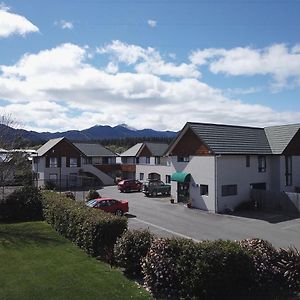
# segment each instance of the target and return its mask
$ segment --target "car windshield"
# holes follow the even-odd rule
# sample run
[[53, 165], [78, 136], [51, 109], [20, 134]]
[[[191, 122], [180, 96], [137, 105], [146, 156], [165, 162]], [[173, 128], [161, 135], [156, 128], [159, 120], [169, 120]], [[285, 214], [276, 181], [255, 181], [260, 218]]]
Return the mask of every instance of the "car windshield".
[[94, 200], [89, 200], [86, 204], [87, 206], [92, 207], [96, 204], [94, 203], [97, 203], [97, 200], [93, 199]]

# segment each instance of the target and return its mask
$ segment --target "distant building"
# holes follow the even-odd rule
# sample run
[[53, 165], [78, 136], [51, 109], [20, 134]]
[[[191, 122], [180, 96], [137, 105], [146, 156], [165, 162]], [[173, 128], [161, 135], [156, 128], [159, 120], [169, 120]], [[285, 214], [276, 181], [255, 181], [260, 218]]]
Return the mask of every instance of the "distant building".
[[117, 155], [109, 150], [98, 144], [74, 143], [65, 138], [59, 138], [50, 140], [37, 150], [36, 155], [33, 155], [33, 170], [37, 175], [38, 185], [42, 186], [48, 183], [53, 183], [61, 188], [84, 187], [90, 184], [95, 185], [110, 185], [114, 184], [114, 177], [117, 169], [116, 158]]
[[130, 148], [126, 151], [120, 154], [121, 159], [122, 163], [121, 167], [124, 180], [125, 179], [136, 179], [142, 181], [150, 179], [158, 179], [168, 183], [170, 183], [171, 173], [170, 163], [168, 157], [164, 155], [168, 147], [168, 144], [162, 143], [155, 143], [146, 142], [142, 143], [139, 143]]

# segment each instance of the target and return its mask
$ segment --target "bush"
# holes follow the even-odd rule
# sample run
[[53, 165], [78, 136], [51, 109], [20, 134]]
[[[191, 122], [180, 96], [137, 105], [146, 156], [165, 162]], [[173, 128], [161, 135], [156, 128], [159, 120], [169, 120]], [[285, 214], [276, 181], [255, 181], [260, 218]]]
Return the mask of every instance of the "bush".
[[249, 257], [237, 243], [229, 241], [221, 241], [194, 243], [192, 240], [171, 238], [173, 239], [157, 239], [153, 242], [147, 255], [143, 261], [142, 265], [145, 285], [157, 298], [168, 298], [177, 299], [181, 298], [190, 299], [242, 299], [250, 294], [251, 280], [252, 270]]
[[257, 293], [261, 295], [266, 295], [274, 292], [274, 289], [283, 286], [279, 283], [280, 279], [280, 275], [277, 267], [276, 266], [278, 260], [277, 256], [277, 252], [275, 248], [267, 241], [261, 239], [255, 238], [250, 239], [246, 239], [239, 242], [240, 246], [246, 251], [247, 251], [249, 255], [255, 270], [254, 278], [255, 282], [254, 287]]
[[51, 181], [46, 181], [44, 186], [43, 187], [44, 190], [54, 190], [52, 191], [56, 190], [57, 186], [55, 182]]
[[264, 240], [254, 238], [252, 239], [247, 239], [239, 242], [243, 249], [247, 251], [251, 259], [255, 271], [253, 275], [254, 281], [255, 283], [253, 289], [256, 294], [270, 297], [274, 296], [282, 295], [282, 297], [287, 297], [288, 295], [296, 293], [300, 291], [300, 254], [298, 250], [294, 248], [282, 249], [277, 250], [268, 242]]
[[26, 186], [12, 192], [6, 199], [5, 202], [0, 203], [0, 219], [4, 221], [20, 221], [39, 220], [43, 220], [42, 205], [42, 195], [40, 191], [36, 187], [30, 186]]
[[127, 275], [136, 277], [141, 276], [141, 261], [146, 255], [150, 247], [153, 240], [153, 235], [147, 230], [128, 230], [118, 239], [115, 245], [114, 250], [115, 261], [118, 266], [124, 268]]
[[71, 199], [72, 200], [76, 200], [75, 194], [71, 191], [66, 191], [65, 193], [64, 191], [64, 196]]
[[89, 190], [88, 194], [86, 196], [86, 201], [88, 201], [94, 199], [99, 198], [101, 197], [99, 193], [95, 190]]
[[44, 192], [43, 208], [46, 221], [57, 231], [80, 247], [90, 255], [95, 256], [99, 256], [103, 258], [107, 255], [112, 253], [114, 245], [117, 239], [124, 231], [127, 227], [127, 219], [124, 217], [117, 217], [114, 215], [88, 207], [81, 202], [71, 201], [67, 198], [59, 195], [53, 192]]
[[286, 290], [289, 290], [293, 292], [300, 292], [300, 254], [298, 250], [295, 248], [291, 247], [287, 249], [282, 249], [282, 248], [278, 250], [278, 262], [277, 264], [279, 273], [280, 273], [286, 285]]

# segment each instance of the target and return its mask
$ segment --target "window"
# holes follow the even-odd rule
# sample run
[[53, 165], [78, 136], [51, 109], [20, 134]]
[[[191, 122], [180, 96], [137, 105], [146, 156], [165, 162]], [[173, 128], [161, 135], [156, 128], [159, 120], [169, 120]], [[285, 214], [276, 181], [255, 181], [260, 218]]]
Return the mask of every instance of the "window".
[[146, 157], [146, 164], [150, 164], [150, 157]]
[[76, 186], [77, 182], [77, 174], [75, 173], [70, 173], [69, 178], [69, 185], [73, 187]]
[[258, 156], [258, 172], [266, 172], [266, 156]]
[[50, 157], [50, 161], [49, 166], [52, 167], [58, 167], [58, 161], [57, 157]]
[[201, 183], [200, 188], [200, 194], [203, 195], [208, 195], [208, 185], [202, 185]]
[[286, 186], [291, 186], [292, 184], [292, 157], [290, 156], [286, 156], [285, 159], [285, 172], [286, 182]]
[[108, 164], [109, 162], [109, 158], [107, 157], [103, 157], [102, 160], [102, 164]]
[[144, 173], [140, 173], [140, 176], [139, 177], [141, 181], [144, 180]]
[[121, 160], [123, 164], [126, 164], [127, 162], [127, 157], [122, 157]]
[[166, 175], [166, 180], [165, 180], [167, 184], [170, 183], [171, 183], [171, 176], [170, 175]]
[[250, 155], [246, 155], [246, 167], [250, 167]]
[[189, 156], [178, 156], [177, 159], [178, 162], [189, 162]]
[[222, 196], [228, 196], [237, 195], [237, 185], [222, 185]]
[[58, 179], [58, 175], [55, 173], [50, 173], [49, 176], [49, 180], [52, 182], [56, 183]]
[[155, 165], [160, 165], [161, 161], [160, 157], [158, 156], [156, 156], [155, 159]]
[[70, 167], [77, 167], [77, 158], [71, 157], [70, 160]]
[[139, 157], [136, 157], [136, 164], [139, 164]]

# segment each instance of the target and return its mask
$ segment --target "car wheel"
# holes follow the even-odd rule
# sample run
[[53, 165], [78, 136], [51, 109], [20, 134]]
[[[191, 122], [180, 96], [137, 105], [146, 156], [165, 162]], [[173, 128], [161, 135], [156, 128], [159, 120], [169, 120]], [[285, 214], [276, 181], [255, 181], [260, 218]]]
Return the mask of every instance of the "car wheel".
[[115, 215], [118, 216], [123, 216], [123, 211], [119, 209], [118, 208], [115, 212]]

